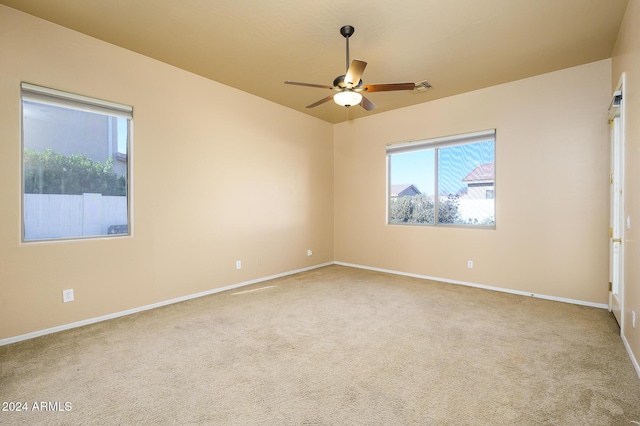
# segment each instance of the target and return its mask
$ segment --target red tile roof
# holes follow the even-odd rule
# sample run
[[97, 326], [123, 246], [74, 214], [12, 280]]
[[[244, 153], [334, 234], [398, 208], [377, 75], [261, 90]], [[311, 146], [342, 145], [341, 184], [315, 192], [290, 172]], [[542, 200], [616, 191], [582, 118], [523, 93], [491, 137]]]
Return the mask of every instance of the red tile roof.
[[463, 182], [476, 181], [494, 181], [494, 162], [491, 163], [486, 163], [478, 166], [470, 172], [467, 176], [462, 179]]

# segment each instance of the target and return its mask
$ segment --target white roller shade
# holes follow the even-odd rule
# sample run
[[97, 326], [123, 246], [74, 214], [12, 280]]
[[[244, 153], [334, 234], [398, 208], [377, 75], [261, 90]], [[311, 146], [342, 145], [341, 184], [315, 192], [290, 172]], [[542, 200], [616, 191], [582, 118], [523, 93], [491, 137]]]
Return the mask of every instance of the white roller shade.
[[411, 152], [425, 149], [429, 149], [477, 142], [481, 142], [495, 139], [496, 132], [494, 128], [490, 130], [482, 131], [458, 135], [449, 136], [424, 140], [405, 142], [388, 145], [386, 149], [387, 154], [394, 154]]
[[132, 114], [133, 108], [130, 106], [69, 93], [27, 83], [21, 83], [23, 101], [30, 101], [68, 108], [118, 117], [132, 119]]

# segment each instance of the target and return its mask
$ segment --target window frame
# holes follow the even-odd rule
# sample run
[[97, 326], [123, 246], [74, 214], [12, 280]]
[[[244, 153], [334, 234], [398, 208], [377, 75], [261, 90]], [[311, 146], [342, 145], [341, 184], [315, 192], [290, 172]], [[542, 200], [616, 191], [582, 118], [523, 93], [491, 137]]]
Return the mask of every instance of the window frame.
[[[131, 237], [133, 236], [133, 114], [133, 107], [128, 105], [72, 93], [24, 82], [21, 82], [20, 89], [20, 196], [20, 240], [21, 244], [28, 244], [95, 239]], [[127, 134], [125, 159], [126, 163], [126, 179], [127, 229], [126, 233], [87, 235], [77, 235], [65, 237], [39, 238], [26, 238], [25, 203], [25, 141], [24, 122], [25, 116], [24, 101], [81, 111], [117, 118], [123, 118], [127, 120], [126, 130]], [[116, 155], [112, 159], [116, 161]]]
[[[386, 224], [392, 226], [460, 227], [478, 229], [496, 229], [496, 190], [497, 186], [496, 171], [496, 155], [497, 133], [496, 128], [486, 130], [440, 137], [387, 144], [385, 148], [386, 154]], [[493, 140], [493, 165], [494, 169], [493, 186], [493, 224], [489, 225], [466, 223], [438, 223], [439, 191], [439, 149], [488, 141]], [[433, 167], [434, 181], [434, 223], [391, 222], [391, 180], [392, 170], [391, 155], [423, 151], [434, 150], [434, 163]]]

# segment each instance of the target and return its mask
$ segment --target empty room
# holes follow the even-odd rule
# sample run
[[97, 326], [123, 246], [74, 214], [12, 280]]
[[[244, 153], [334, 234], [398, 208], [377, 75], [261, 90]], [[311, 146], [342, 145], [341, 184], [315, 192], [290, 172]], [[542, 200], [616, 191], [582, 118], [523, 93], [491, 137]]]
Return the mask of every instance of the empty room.
[[0, 0], [0, 425], [140, 424], [291, 425], [640, 425], [640, 165], [640, 0], [582, 0], [338, 1]]

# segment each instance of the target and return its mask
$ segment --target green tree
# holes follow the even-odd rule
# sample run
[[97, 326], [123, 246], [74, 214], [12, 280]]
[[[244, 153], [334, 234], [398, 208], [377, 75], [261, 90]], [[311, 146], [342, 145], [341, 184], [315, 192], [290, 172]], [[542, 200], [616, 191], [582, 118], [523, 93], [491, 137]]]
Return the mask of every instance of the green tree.
[[434, 219], [435, 207], [434, 202], [430, 199], [424, 194], [419, 194], [421, 195], [412, 196], [412, 207], [411, 220], [408, 222], [415, 223], [419, 223], [434, 224]]
[[126, 195], [127, 187], [125, 176], [119, 176], [113, 172], [113, 159], [109, 158], [105, 163], [93, 161], [84, 154], [78, 154], [66, 156], [48, 149], [42, 152], [26, 149], [24, 153], [24, 193], [60, 194], [75, 195], [86, 193], [99, 193], [106, 196], [121, 196]]
[[441, 196], [438, 208], [438, 223], [451, 224], [458, 224], [463, 223], [460, 217], [459, 208], [459, 198], [457, 195], [453, 195], [449, 194], [445, 200]]
[[[434, 224], [435, 210], [434, 201], [424, 194], [395, 198], [390, 200], [390, 223], [409, 223]], [[449, 224], [453, 224], [462, 223], [459, 212], [459, 197], [456, 195], [450, 195], [446, 198], [441, 198], [438, 207], [438, 223]]]
[[391, 221], [393, 223], [404, 223], [408, 222], [412, 215], [413, 208], [412, 205], [412, 197], [402, 197], [398, 198], [391, 199], [390, 211]]

